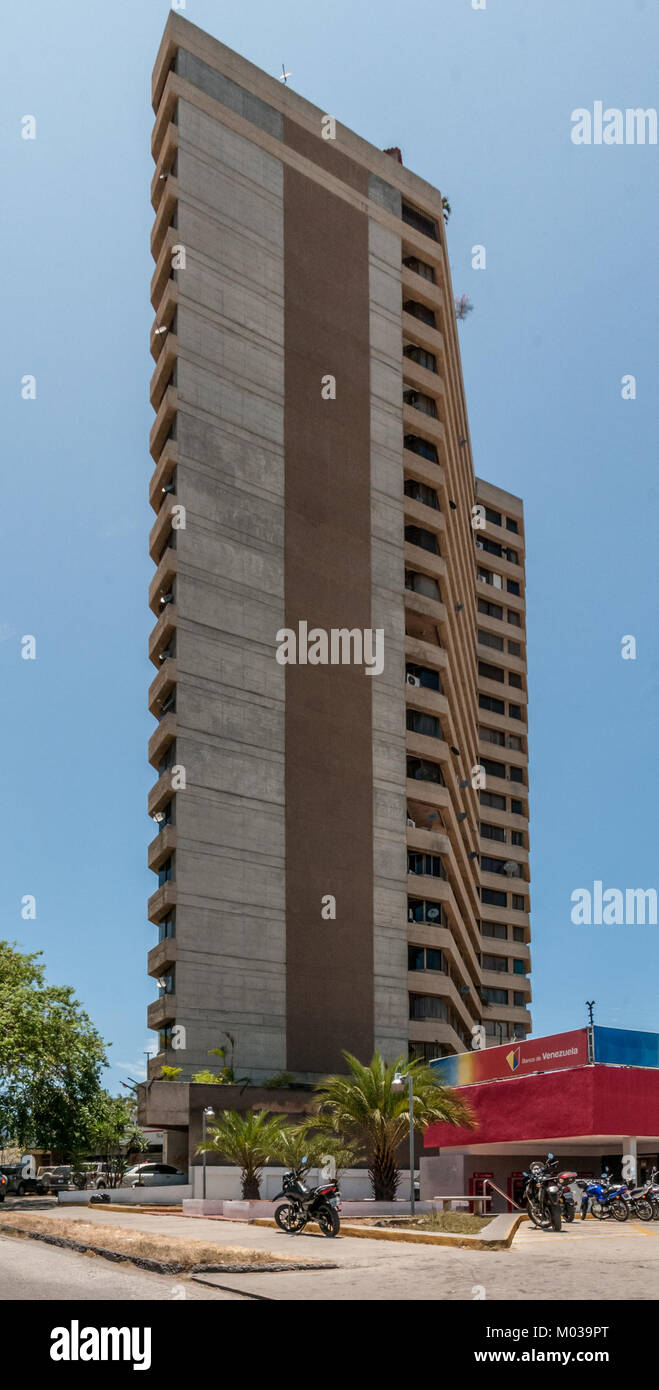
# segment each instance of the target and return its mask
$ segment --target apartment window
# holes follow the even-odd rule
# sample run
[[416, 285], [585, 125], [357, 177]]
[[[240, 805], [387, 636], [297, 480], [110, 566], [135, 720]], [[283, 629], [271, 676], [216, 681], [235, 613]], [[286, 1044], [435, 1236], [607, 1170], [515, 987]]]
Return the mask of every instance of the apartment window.
[[173, 1025], [170, 1025], [158, 1031], [158, 1051], [162, 1052], [170, 1050], [173, 1045]]
[[478, 548], [483, 550], [498, 557], [502, 557], [502, 547], [500, 543], [491, 540], [485, 537], [477, 539], [476, 544]]
[[505, 811], [506, 807], [506, 798], [502, 795], [485, 791], [480, 791], [480, 804], [495, 809]]
[[513, 941], [517, 943], [524, 943], [525, 937], [525, 932], [523, 927], [514, 926], [513, 929]]
[[526, 971], [526, 964], [524, 960], [518, 959], [513, 959], [513, 973], [521, 975], [525, 975]]
[[506, 973], [508, 969], [508, 963], [507, 958], [495, 955], [484, 954], [482, 958], [482, 968], [486, 970], [496, 971], [500, 973]]
[[477, 568], [477, 579], [498, 589], [502, 588], [502, 576], [481, 567]]
[[513, 751], [523, 751], [523, 743], [521, 737], [512, 734], [507, 736], [507, 747]]
[[409, 1039], [409, 1054], [411, 1058], [417, 1058], [426, 1062], [446, 1056], [455, 1055], [453, 1049], [448, 1045], [437, 1042], [422, 1042]]
[[402, 220], [420, 232], [436, 241], [439, 240], [437, 229], [437, 225], [434, 219], [416, 209], [403, 201], [401, 212]]
[[173, 966], [167, 973], [161, 976], [162, 984], [159, 983], [158, 996], [161, 997], [175, 993], [175, 969]]
[[158, 872], [158, 881], [159, 887], [162, 886], [167, 882], [172, 881], [173, 877], [173, 856], [169, 856], [161, 866]]
[[504, 679], [504, 670], [488, 663], [479, 660], [478, 665], [478, 673], [485, 678], [503, 683]]
[[506, 831], [504, 827], [481, 822], [480, 827], [480, 835], [484, 838], [506, 843]]
[[521, 658], [522, 656], [522, 646], [520, 642], [516, 640], [508, 639], [507, 646], [509, 654]]
[[415, 1020], [434, 1019], [439, 1019], [446, 1022], [450, 1022], [447, 1005], [443, 999], [437, 996], [410, 995], [410, 1018]]
[[510, 563], [519, 564], [519, 559], [518, 552], [510, 547], [503, 547], [503, 552]]
[[518, 847], [524, 847], [524, 839], [523, 832], [515, 830], [511, 830], [511, 844]]
[[424, 504], [425, 505], [439, 511], [439, 502], [437, 493], [435, 489], [414, 479], [405, 479], [404, 488], [405, 495]]
[[479, 694], [479, 707], [501, 715], [505, 715], [505, 706], [504, 701], [489, 695]]
[[507, 592], [511, 594], [519, 596], [520, 594], [520, 585], [518, 581], [510, 579], [507, 579], [506, 586]]
[[523, 688], [523, 684], [521, 675], [512, 671], [508, 671], [508, 684], [514, 687], [521, 689]]
[[408, 662], [406, 665], [406, 676], [412, 678], [412, 682], [418, 681], [421, 687], [433, 690], [441, 693], [441, 684], [439, 672], [430, 668], [413, 663]]
[[508, 1005], [508, 991], [503, 989], [489, 986], [485, 986], [480, 990], [486, 1004], [491, 1004]]
[[432, 283], [435, 283], [435, 272], [433, 267], [429, 264], [424, 262], [413, 256], [403, 258], [403, 264], [410, 269]]
[[482, 761], [482, 765], [488, 775], [501, 778], [505, 778], [505, 765], [499, 762], [497, 762], [484, 758]]
[[478, 600], [478, 611], [498, 620], [503, 620], [504, 612], [502, 606], [480, 598]]
[[524, 784], [524, 773], [522, 768], [511, 766], [509, 772], [509, 779], [514, 782], [520, 783]]
[[513, 814], [522, 815], [524, 814], [523, 809], [523, 802], [516, 798], [511, 798], [511, 805], [510, 809]]
[[[168, 713], [175, 713], [176, 709], [176, 702], [175, 693], [173, 690], [168, 697], [164, 701], [160, 708], [158, 718], [161, 719]], [[162, 822], [160, 827], [162, 829]]]
[[525, 898], [523, 894], [518, 894], [512, 893], [512, 908], [516, 910], [525, 911]]
[[508, 710], [509, 717], [521, 720], [522, 718], [522, 710], [520, 705], [516, 704], [509, 703]]
[[439, 738], [443, 737], [440, 721], [437, 717], [414, 709], [408, 709], [406, 716], [406, 726], [409, 731], [428, 737]]
[[510, 532], [518, 533], [518, 524], [516, 520], [510, 517], [506, 517], [506, 527]]
[[478, 628], [478, 642], [482, 645], [495, 649], [503, 652], [504, 644], [503, 638], [497, 635]]
[[174, 914], [160, 921], [158, 925], [158, 941], [160, 942], [164, 940], [175, 936], [175, 915]]
[[505, 736], [502, 731], [484, 727], [479, 727], [479, 735], [482, 740], [498, 746], [505, 746]]
[[481, 934], [486, 937], [503, 940], [507, 940], [507, 929], [506, 925], [487, 921], [481, 921]]
[[515, 610], [507, 609], [507, 619], [508, 623], [517, 627], [521, 627], [521, 618], [519, 613]]
[[430, 782], [440, 785], [444, 785], [441, 770], [439, 765], [422, 759], [411, 757], [407, 757], [407, 774], [408, 778]]
[[502, 526], [502, 515], [499, 511], [486, 507], [485, 512], [486, 519], [497, 526]]
[[408, 300], [403, 303], [403, 310], [407, 313], [429, 326], [435, 328], [436, 322], [434, 311], [418, 301]]
[[442, 926], [442, 909], [440, 904], [423, 900], [408, 899], [408, 921], [420, 923], [427, 923], [431, 925], [438, 926]]
[[410, 590], [416, 593], [437, 601], [441, 600], [440, 588], [438, 581], [431, 577], [414, 571], [405, 571], [405, 587]]
[[513, 1003], [515, 1007], [525, 1007], [525, 994], [521, 991], [513, 991]]
[[438, 456], [436, 447], [433, 443], [413, 434], [404, 435], [404, 447], [418, 456], [422, 457], [429, 461], [438, 463]]
[[436, 555], [440, 555], [440, 551], [437, 536], [432, 532], [414, 525], [407, 525], [404, 532], [406, 541]]
[[507, 896], [506, 892], [501, 891], [488, 888], [481, 888], [481, 901], [486, 904], [501, 907], [506, 907], [507, 903]]
[[504, 872], [504, 860], [487, 856], [481, 856], [481, 867], [483, 871], [500, 874]]
[[403, 350], [403, 355], [429, 371], [437, 374], [437, 369], [436, 358], [434, 354], [414, 344], [407, 344]]
[[443, 953], [438, 949], [410, 946], [408, 950], [408, 971], [435, 971], [447, 973]]
[[413, 851], [408, 851], [408, 863], [407, 872], [413, 874], [440, 878], [444, 879], [447, 876], [440, 856]]
[[404, 404], [408, 405], [423, 412], [427, 415], [433, 418], [437, 418], [437, 412], [435, 400], [427, 395], [414, 389], [409, 388], [404, 390], [403, 395]]

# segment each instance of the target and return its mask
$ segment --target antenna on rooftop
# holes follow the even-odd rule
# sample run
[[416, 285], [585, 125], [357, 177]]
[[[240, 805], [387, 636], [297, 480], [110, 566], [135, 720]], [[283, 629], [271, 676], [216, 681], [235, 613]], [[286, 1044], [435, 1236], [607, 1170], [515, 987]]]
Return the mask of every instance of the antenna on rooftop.
[[586, 1006], [589, 1012], [589, 1026], [593, 1027], [593, 1013], [594, 1007], [596, 1000], [586, 1001]]
[[470, 301], [468, 295], [464, 294], [455, 300], [455, 306], [456, 318], [459, 320], [464, 320], [473, 309], [473, 305]]
[[288, 78], [292, 76], [292, 73], [287, 71], [283, 62], [282, 65], [282, 73], [279, 80], [287, 84]]

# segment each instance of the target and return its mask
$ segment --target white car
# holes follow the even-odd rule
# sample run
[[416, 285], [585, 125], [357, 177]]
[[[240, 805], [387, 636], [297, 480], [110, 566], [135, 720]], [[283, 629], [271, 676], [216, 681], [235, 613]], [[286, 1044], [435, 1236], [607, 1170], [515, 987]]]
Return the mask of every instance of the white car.
[[143, 1162], [132, 1167], [126, 1171], [121, 1183], [122, 1187], [154, 1186], [167, 1185], [180, 1185], [189, 1183], [187, 1174], [172, 1165], [153, 1162]]

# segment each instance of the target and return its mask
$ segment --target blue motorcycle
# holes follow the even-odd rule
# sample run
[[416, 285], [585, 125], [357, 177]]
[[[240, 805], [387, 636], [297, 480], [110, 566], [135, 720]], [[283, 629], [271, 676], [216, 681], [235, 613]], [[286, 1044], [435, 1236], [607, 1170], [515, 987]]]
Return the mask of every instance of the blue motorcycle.
[[620, 1222], [626, 1221], [630, 1215], [629, 1190], [625, 1184], [612, 1184], [610, 1172], [604, 1171], [599, 1181], [580, 1180], [578, 1185], [582, 1188], [581, 1211], [581, 1219], [585, 1221], [589, 1207], [595, 1219], [604, 1220], [613, 1218]]

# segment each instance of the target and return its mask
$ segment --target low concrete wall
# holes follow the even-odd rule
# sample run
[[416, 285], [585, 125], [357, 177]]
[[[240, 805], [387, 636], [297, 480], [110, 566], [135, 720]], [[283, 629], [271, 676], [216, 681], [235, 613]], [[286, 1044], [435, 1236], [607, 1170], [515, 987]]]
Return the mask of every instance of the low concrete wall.
[[[98, 1203], [99, 1209], [111, 1204], [132, 1205], [179, 1205], [183, 1200], [192, 1197], [192, 1187], [186, 1183], [179, 1185], [151, 1187], [106, 1189], [104, 1194], [110, 1197], [110, 1203]], [[81, 1191], [58, 1192], [58, 1204], [63, 1205], [86, 1205], [95, 1194], [91, 1188]]]
[[[240, 1171], [237, 1167], [208, 1165], [206, 1180], [206, 1198], [242, 1200]], [[342, 1174], [340, 1180], [341, 1195], [344, 1199], [357, 1200], [371, 1199], [372, 1189], [368, 1174], [365, 1169], [349, 1169]], [[271, 1201], [281, 1189], [283, 1176], [286, 1170], [282, 1167], [263, 1168], [260, 1187], [262, 1199]], [[202, 1197], [203, 1174], [202, 1167], [196, 1164], [189, 1170], [193, 1189], [191, 1196], [198, 1198]], [[400, 1198], [407, 1199], [409, 1192], [409, 1170], [403, 1170], [398, 1190]], [[311, 1169], [305, 1180], [310, 1187], [320, 1185], [322, 1180], [317, 1169]]]
[[[229, 1220], [250, 1222], [258, 1218], [272, 1218], [278, 1202], [263, 1200], [241, 1200], [193, 1199], [183, 1201], [183, 1216], [194, 1216], [217, 1215]], [[345, 1221], [359, 1217], [367, 1217], [376, 1218], [388, 1216], [405, 1216], [409, 1210], [409, 1202], [376, 1202], [372, 1199], [367, 1201], [342, 1200], [341, 1217]], [[443, 1202], [416, 1202], [415, 1207], [416, 1215], [428, 1214], [442, 1209]]]

